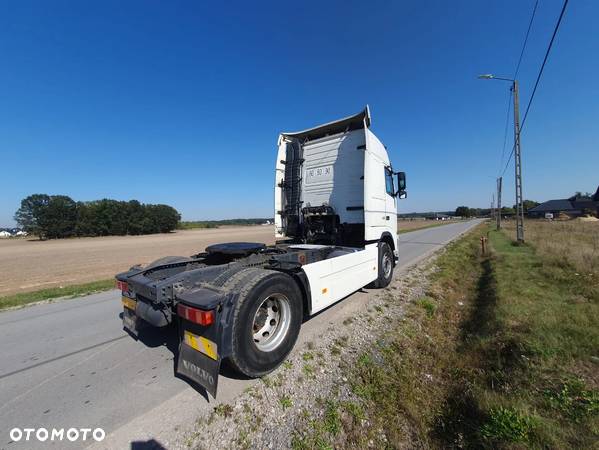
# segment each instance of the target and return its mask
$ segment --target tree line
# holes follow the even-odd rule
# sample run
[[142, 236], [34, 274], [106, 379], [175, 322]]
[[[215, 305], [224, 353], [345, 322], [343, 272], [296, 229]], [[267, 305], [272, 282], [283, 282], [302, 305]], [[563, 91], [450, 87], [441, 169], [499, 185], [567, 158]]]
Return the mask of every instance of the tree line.
[[180, 221], [181, 217], [177, 210], [170, 206], [159, 204], [143, 204], [136, 200], [122, 201], [107, 199], [83, 202], [74, 200], [67, 196], [61, 195], [33, 194], [22, 200], [20, 208], [16, 212], [14, 216], [15, 221], [28, 233], [37, 235], [42, 239], [50, 239], [72, 237], [119, 235], [135, 235], [170, 232], [176, 229]]
[[[458, 206], [455, 212], [455, 216], [466, 217], [476, 217], [488, 215], [492, 212], [489, 208], [485, 209], [477, 208], [470, 208], [466, 206]], [[540, 203], [535, 201], [529, 200], [524, 200], [523, 205], [524, 213], [531, 209], [539, 205]], [[516, 204], [511, 207], [501, 207], [501, 214], [511, 215], [515, 214], [516, 208]]]

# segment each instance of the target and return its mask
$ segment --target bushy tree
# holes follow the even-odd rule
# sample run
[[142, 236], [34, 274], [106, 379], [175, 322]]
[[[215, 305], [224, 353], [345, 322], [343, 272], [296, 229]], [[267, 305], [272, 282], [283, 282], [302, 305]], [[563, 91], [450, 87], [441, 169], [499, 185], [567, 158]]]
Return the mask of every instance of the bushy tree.
[[466, 206], [460, 206], [456, 208], [455, 214], [456, 216], [467, 217], [471, 217], [472, 213], [472, 210]]
[[593, 193], [587, 192], [576, 191], [572, 197], [570, 197], [570, 200], [592, 200], [593, 196]]
[[146, 205], [142, 205], [138, 200], [132, 200], [128, 202], [126, 207], [128, 219], [128, 234], [133, 235], [139, 235], [144, 233], [144, 223], [147, 209]]
[[[535, 201], [529, 200], [524, 200], [522, 203], [524, 212], [527, 212], [528, 210], [540, 205], [540, 203]], [[515, 203], [512, 208], [515, 212], [517, 209]]]
[[68, 237], [75, 235], [77, 220], [77, 204], [70, 197], [62, 195], [55, 195], [50, 197], [48, 204], [39, 220], [42, 237], [53, 239]]
[[108, 199], [85, 202], [75, 202], [67, 196], [50, 196], [43, 194], [35, 194], [24, 199], [21, 203], [21, 208], [15, 213], [15, 220], [27, 231], [43, 238], [57, 238], [73, 236], [98, 236], [136, 234], [163, 233], [172, 231], [177, 228], [180, 220], [180, 214], [173, 208], [167, 205], [160, 205], [142, 204], [135, 200], [127, 202]]
[[153, 205], [151, 211], [151, 215], [154, 217], [158, 232], [163, 233], [170, 232], [176, 228], [181, 218], [180, 214], [173, 208], [167, 205], [160, 204], [158, 205]]
[[38, 236], [42, 239], [49, 238], [53, 238], [66, 237], [74, 235], [77, 221], [77, 205], [70, 197], [61, 195], [33, 194], [22, 200], [21, 206], [16, 212], [14, 217], [16, 222], [27, 232]]
[[27, 233], [41, 236], [42, 231], [38, 220], [43, 219], [44, 212], [50, 200], [50, 196], [45, 194], [34, 194], [27, 197], [21, 201], [21, 205], [14, 215], [14, 219]]

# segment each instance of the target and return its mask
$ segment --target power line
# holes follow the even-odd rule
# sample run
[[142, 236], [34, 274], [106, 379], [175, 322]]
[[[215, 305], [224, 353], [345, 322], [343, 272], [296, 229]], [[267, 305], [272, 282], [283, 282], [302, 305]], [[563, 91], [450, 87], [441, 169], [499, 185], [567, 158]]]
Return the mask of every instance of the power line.
[[515, 143], [511, 151], [507, 162], [500, 176], [503, 177], [508, 167], [515, 150]]
[[536, 1], [534, 5], [531, 17], [525, 37], [525, 38], [519, 59], [516, 68], [515, 73], [513, 79], [516, 79], [525, 50], [527, 43], [529, 35], [533, 22], [535, 16], [539, 1], [537, 0]]
[[[514, 74], [513, 79], [516, 79], [518, 74], [519, 70], [525, 51], [532, 26], [536, 13], [537, 8], [538, 6], [539, 0], [536, 0], [532, 11], [531, 16], [525, 36], [521, 51], [516, 67]], [[505, 150], [507, 142], [507, 133], [509, 124], [509, 120], [511, 108], [511, 103], [512, 93], [511, 90], [508, 99], [508, 105], [506, 117], [506, 122], [504, 132], [504, 136], [500, 166], [500, 171], [504, 160], [505, 154]], [[506, 167], [509, 163], [513, 154], [514, 148], [512, 148], [512, 152], [509, 157]], [[500, 176], [504, 174], [506, 169], [505, 168]]]
[[524, 126], [530, 107], [532, 103], [540, 80], [542, 75], [556, 35], [560, 25], [567, 6], [569, 0], [565, 0], [559, 17], [557, 22], [547, 50], [542, 64], [534, 86], [533, 90], [524, 115], [521, 126], [521, 131]]
[[500, 166], [500, 171], [504, 160], [505, 155], [505, 151], [507, 142], [507, 138], [509, 122], [511, 109], [512, 98], [512, 94], [511, 89], [508, 98], [508, 103], [504, 133], [502, 152]]
[[[523, 119], [520, 126], [520, 134], [521, 134], [534, 98], [547, 61], [552, 48], [552, 46], [563, 17], [569, 0], [565, 0], [557, 22], [555, 27], [541, 66], [535, 82], [535, 84], [531, 96], [527, 105]], [[515, 142], [507, 162], [501, 174], [502, 177], [505, 173], [509, 164], [514, 153], [516, 143]]]

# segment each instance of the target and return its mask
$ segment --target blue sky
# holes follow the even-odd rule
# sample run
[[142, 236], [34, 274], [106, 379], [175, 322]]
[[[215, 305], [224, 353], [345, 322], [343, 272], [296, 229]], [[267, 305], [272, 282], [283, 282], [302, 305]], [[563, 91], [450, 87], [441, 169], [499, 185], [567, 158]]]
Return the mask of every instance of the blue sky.
[[[403, 211], [451, 210], [460, 204], [487, 207], [499, 171], [509, 84], [475, 79], [478, 73], [513, 74], [534, 1], [411, 1], [393, 2], [241, 2], [236, 5], [220, 2], [108, 2], [2, 2], [0, 13], [0, 225], [9, 226], [22, 198], [32, 193], [66, 194], [79, 201], [108, 197], [174, 205], [186, 220], [272, 216], [275, 149], [278, 132], [298, 130], [354, 113], [369, 103], [373, 117], [372, 129], [389, 148], [395, 168], [407, 171], [409, 198], [399, 205]], [[596, 19], [599, 15], [599, 1], [579, 0], [570, 2], [522, 137], [525, 198], [540, 200], [567, 196], [576, 190], [594, 191], [599, 183], [599, 94]], [[522, 108], [526, 103], [561, 6], [561, 0], [541, 0], [520, 72]], [[513, 204], [513, 173], [506, 172], [504, 198]]]

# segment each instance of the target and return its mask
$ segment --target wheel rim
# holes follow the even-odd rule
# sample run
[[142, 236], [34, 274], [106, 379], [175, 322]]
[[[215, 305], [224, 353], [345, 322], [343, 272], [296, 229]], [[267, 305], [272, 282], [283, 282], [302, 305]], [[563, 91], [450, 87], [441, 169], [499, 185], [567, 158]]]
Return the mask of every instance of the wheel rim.
[[385, 253], [382, 260], [383, 272], [385, 279], [387, 279], [391, 276], [392, 268], [392, 262], [389, 253]]
[[289, 300], [284, 294], [271, 294], [262, 301], [255, 314], [252, 325], [252, 337], [255, 344], [259, 350], [266, 352], [276, 349], [282, 342], [287, 334], [290, 325], [291, 309]]

